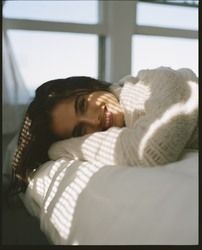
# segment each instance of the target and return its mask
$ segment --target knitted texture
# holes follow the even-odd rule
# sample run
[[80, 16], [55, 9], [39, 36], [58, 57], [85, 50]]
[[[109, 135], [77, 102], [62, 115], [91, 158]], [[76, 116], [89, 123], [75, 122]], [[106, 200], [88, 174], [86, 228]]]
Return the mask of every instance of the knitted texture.
[[136, 77], [131, 76], [127, 76], [121, 79], [119, 83], [112, 86], [111, 90], [118, 98], [121, 106], [123, 107], [126, 126], [122, 128], [112, 127], [106, 131], [69, 139], [54, 143], [49, 150], [49, 157], [53, 160], [63, 157], [70, 159], [78, 159], [88, 161], [97, 165], [102, 165], [106, 164], [115, 165], [142, 166], [150, 166], [163, 165], [178, 160], [186, 147], [192, 147], [197, 148], [198, 132], [198, 87], [196, 75], [189, 69], [174, 70], [167, 67], [158, 67], [160, 68], [149, 70], [141, 70]]

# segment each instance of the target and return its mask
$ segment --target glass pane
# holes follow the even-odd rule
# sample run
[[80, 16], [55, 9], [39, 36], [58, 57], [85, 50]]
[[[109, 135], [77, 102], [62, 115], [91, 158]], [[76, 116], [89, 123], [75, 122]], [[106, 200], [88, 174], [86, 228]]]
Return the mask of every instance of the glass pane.
[[98, 39], [97, 35], [83, 34], [61, 33], [36, 31], [16, 31], [10, 30], [8, 33], [16, 60], [19, 66], [19, 69], [26, 84], [32, 95], [33, 95], [36, 88], [44, 82], [53, 79], [60, 78], [64, 78], [72, 76], [90, 76], [96, 78], [98, 77]]
[[137, 24], [139, 25], [156, 26], [162, 27], [177, 28], [185, 29], [198, 30], [198, 8], [192, 7], [173, 6], [169, 5], [146, 3], [138, 2], [137, 7]]
[[55, 21], [69, 22], [80, 23], [85, 23], [94, 24], [98, 22], [98, 0], [90, 0], [88, 1], [7, 1], [3, 9], [3, 16], [6, 17], [13, 18], [38, 20]]
[[132, 41], [132, 74], [136, 75], [139, 70], [147, 68], [155, 68], [161, 66], [167, 66], [176, 69], [184, 67], [191, 68], [198, 76], [198, 39], [173, 38], [161, 37], [154, 36], [134, 35]]

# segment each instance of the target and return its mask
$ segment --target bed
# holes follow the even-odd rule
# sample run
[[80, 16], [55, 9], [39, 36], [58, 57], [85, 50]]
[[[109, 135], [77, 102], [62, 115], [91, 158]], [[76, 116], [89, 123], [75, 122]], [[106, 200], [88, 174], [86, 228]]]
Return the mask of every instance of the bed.
[[[56, 161], [49, 161], [40, 166], [29, 185], [25, 194], [21, 194], [20, 197], [30, 215], [37, 217], [40, 222], [40, 228], [46, 236], [51, 244], [58, 245], [198, 245], [198, 150], [186, 150], [181, 160], [164, 166], [143, 168], [139, 167], [117, 166], [105, 165], [101, 167], [97, 167], [87, 162], [82, 162], [78, 160], [73, 160], [69, 161], [65, 158], [61, 158]], [[10, 173], [9, 164], [9, 160], [15, 147], [17, 136], [11, 142], [8, 147], [6, 160], [3, 173], [8, 175]]]

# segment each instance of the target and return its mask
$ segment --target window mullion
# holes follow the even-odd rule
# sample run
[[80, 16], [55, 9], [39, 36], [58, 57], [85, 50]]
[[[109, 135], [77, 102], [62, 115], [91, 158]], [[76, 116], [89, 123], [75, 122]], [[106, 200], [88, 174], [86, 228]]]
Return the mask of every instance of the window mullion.
[[116, 82], [123, 76], [131, 73], [131, 42], [135, 24], [135, 7], [136, 1], [105, 1], [104, 3], [107, 7], [107, 19], [108, 23], [107, 27], [106, 48], [106, 61], [105, 65], [106, 69], [106, 80], [109, 81]]
[[3, 21], [4, 28], [9, 29], [29, 30], [44, 31], [61, 32], [82, 33], [96, 34], [101, 35], [105, 35], [105, 31], [102, 24], [87, 24], [67, 23], [51, 21], [28, 20], [18, 19], [8, 18], [4, 18]]
[[186, 38], [197, 39], [198, 37], [198, 31], [190, 30], [176, 29], [159, 27], [147, 26], [141, 25], [137, 25], [134, 30], [134, 34], [149, 35], [161, 36], [172, 37], [177, 37]]

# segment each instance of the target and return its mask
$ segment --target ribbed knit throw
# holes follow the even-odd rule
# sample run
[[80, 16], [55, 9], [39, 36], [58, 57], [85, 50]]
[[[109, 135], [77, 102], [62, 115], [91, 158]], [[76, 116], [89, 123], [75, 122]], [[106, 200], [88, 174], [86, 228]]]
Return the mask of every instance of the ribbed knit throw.
[[189, 69], [182, 69], [176, 70], [166, 67], [160, 67], [156, 69], [139, 71], [136, 77], [131, 76], [127, 76], [120, 80], [118, 84], [113, 84], [111, 90], [118, 98], [121, 106], [123, 107], [126, 126], [122, 128], [112, 127], [106, 131], [98, 132], [80, 137], [68, 139], [54, 143], [49, 150], [49, 155], [50, 159], [55, 160], [61, 157], [65, 157], [68, 159], [77, 159], [90, 162], [97, 165], [101, 166], [106, 164], [111, 165], [146, 166], [150, 166], [163, 165], [178, 160], [183, 152], [185, 148], [198, 148], [198, 80], [195, 74]]

